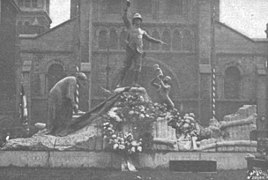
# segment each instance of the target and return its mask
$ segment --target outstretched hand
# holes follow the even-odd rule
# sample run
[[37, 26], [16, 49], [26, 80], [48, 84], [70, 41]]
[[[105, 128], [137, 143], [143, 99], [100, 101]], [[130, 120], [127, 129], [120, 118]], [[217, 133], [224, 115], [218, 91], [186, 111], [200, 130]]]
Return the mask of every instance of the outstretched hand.
[[162, 41], [161, 40], [161, 45], [168, 45], [168, 44]]
[[130, 0], [127, 0], [127, 8], [130, 7], [131, 3], [130, 4]]

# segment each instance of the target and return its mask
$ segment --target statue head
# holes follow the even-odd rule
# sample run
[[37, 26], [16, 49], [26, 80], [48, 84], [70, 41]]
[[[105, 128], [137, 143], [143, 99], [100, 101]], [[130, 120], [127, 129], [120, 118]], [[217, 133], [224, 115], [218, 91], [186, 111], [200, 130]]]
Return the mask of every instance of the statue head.
[[165, 83], [169, 83], [171, 81], [171, 77], [169, 76], [165, 76], [163, 79], [164, 84]]
[[84, 86], [82, 87], [86, 86], [88, 79], [85, 73], [79, 72], [78, 71], [75, 75], [76, 79], [77, 79], [77, 83], [81, 86]]
[[139, 26], [138, 27], [140, 26], [142, 22], [142, 18], [141, 14], [137, 13], [136, 12], [133, 16], [132, 20], [132, 24], [135, 26]]

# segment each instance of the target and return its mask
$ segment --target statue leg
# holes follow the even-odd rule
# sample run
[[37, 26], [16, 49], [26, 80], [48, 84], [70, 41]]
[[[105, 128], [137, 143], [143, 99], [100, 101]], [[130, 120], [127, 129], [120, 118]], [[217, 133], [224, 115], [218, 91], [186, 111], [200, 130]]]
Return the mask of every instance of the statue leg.
[[128, 46], [126, 49], [126, 56], [123, 67], [120, 73], [120, 77], [119, 82], [117, 85], [117, 87], [120, 87], [122, 84], [126, 76], [127, 72], [130, 68], [132, 63], [133, 56], [133, 52]]
[[135, 67], [134, 72], [135, 70], [134, 82], [134, 86], [139, 86], [138, 84], [141, 71], [142, 67], [142, 54], [137, 52], [134, 58]]

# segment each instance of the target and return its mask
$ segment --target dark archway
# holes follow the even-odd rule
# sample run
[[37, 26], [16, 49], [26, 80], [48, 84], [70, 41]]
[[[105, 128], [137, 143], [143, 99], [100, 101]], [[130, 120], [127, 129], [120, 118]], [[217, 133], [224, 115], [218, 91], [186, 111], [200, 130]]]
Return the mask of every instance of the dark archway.
[[232, 67], [228, 67], [225, 71], [224, 82], [224, 97], [227, 99], [239, 99], [240, 95], [241, 78], [241, 74], [238, 68], [234, 66], [230, 66]]
[[51, 88], [60, 80], [65, 76], [64, 69], [62, 65], [60, 64], [53, 64], [49, 66], [47, 77], [48, 81], [47, 88], [49, 92]]

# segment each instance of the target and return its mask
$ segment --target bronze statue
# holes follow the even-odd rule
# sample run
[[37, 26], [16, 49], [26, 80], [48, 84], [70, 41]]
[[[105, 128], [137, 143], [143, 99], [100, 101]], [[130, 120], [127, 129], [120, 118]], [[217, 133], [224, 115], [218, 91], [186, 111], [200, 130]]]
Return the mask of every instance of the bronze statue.
[[48, 102], [48, 121], [47, 125], [49, 133], [55, 135], [56, 135], [62, 130], [66, 128], [71, 121], [72, 120], [73, 112], [77, 113], [78, 111], [78, 104], [77, 104], [75, 99], [75, 95], [77, 88], [77, 84], [82, 87], [86, 87], [85, 86], [87, 82], [87, 76], [83, 73], [79, 72], [74, 76], [69, 76], [64, 78], [55, 84], [52, 88], [49, 93]]
[[124, 11], [123, 17], [123, 21], [128, 31], [127, 43], [126, 48], [126, 57], [124, 62], [124, 66], [121, 71], [119, 84], [117, 84], [117, 88], [121, 86], [125, 78], [126, 74], [129, 70], [132, 66], [133, 67], [134, 73], [134, 81], [133, 85], [137, 85], [139, 79], [139, 75], [141, 71], [142, 63], [142, 56], [144, 55], [143, 48], [143, 39], [153, 43], [165, 44], [167, 44], [162, 41], [154, 38], [149, 35], [145, 30], [141, 29], [142, 17], [139, 13], [135, 13], [132, 19], [131, 23], [127, 17], [128, 9], [130, 6], [130, 1], [127, 1], [127, 5]]
[[[162, 103], [166, 104], [168, 109], [172, 109], [174, 108], [174, 104], [170, 97], [169, 98], [169, 94], [171, 87], [171, 83], [170, 85], [171, 77], [169, 76], [165, 76], [165, 78], [161, 69], [160, 69], [158, 64], [155, 64], [154, 66], [154, 70], [157, 71], [158, 74], [156, 78], [155, 78], [151, 81], [151, 85], [156, 88], [161, 102]], [[156, 82], [157, 81], [159, 82]]]

